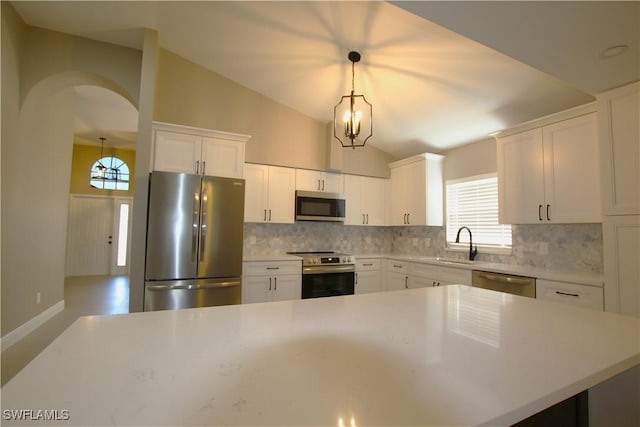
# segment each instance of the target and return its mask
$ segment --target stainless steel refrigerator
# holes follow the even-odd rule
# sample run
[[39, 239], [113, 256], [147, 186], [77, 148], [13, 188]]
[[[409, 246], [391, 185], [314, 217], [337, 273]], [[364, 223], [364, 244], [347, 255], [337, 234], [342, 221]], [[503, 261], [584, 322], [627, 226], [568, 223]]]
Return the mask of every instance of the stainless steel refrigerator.
[[152, 172], [150, 179], [146, 251], [144, 311], [238, 304], [241, 300], [241, 285], [245, 181], [240, 179], [203, 176], [165, 172]]

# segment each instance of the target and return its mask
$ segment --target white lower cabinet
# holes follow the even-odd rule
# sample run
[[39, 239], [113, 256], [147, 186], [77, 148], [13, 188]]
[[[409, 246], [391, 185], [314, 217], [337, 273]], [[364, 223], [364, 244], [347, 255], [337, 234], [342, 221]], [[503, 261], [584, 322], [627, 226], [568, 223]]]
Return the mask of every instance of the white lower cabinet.
[[383, 285], [381, 266], [381, 258], [360, 258], [356, 260], [355, 287], [355, 293], [358, 294], [383, 291], [385, 289]]
[[301, 298], [301, 261], [279, 261], [275, 262], [263, 261], [248, 261], [243, 263], [243, 280], [242, 303], [250, 303], [274, 301], [292, 300]]
[[386, 277], [386, 285], [385, 287], [387, 291], [393, 290], [408, 289], [409, 287], [409, 281], [410, 263], [405, 261], [401, 261], [390, 259], [387, 260]]
[[536, 298], [539, 299], [559, 302], [602, 311], [604, 307], [603, 296], [603, 288], [594, 286], [583, 285], [565, 282], [547, 280], [543, 279], [536, 279]]
[[415, 281], [420, 284], [420, 287], [446, 286], [447, 285], [456, 284], [471, 285], [471, 270], [465, 269], [438, 266], [430, 264], [412, 263], [411, 266], [411, 275], [415, 277]]
[[403, 261], [387, 259], [386, 290], [392, 290], [444, 286], [455, 284], [471, 285], [471, 270], [459, 268], [446, 267], [423, 263]]
[[640, 318], [640, 215], [606, 215], [603, 224], [604, 272], [605, 311], [634, 316]]

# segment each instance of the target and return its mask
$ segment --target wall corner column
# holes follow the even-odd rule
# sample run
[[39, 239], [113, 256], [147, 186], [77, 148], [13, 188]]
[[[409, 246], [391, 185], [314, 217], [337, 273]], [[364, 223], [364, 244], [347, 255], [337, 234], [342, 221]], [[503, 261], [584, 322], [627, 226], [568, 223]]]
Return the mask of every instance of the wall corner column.
[[155, 94], [155, 87], [159, 50], [157, 30], [144, 29], [144, 38], [140, 84], [138, 132], [136, 147], [135, 178], [132, 229], [129, 312], [143, 312], [144, 277], [146, 242], [146, 227], [148, 188], [152, 139], [152, 128]]

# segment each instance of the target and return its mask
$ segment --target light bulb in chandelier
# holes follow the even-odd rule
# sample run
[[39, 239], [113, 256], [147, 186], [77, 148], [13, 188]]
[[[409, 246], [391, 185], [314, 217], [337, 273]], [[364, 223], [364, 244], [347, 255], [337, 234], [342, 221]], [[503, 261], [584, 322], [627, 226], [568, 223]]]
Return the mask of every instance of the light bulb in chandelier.
[[345, 112], [344, 117], [345, 137], [352, 139], [357, 138], [360, 133], [361, 122], [362, 118], [362, 113], [360, 110], [354, 111], [349, 110]]

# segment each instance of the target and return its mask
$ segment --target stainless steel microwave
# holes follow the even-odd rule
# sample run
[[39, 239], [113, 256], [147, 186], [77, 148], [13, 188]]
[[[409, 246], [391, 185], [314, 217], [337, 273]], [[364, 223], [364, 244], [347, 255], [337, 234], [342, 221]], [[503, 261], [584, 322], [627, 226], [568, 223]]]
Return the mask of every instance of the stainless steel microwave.
[[307, 191], [302, 191], [298, 190], [296, 193], [296, 220], [315, 221], [332, 221], [339, 222], [345, 220], [346, 204], [346, 200], [343, 194], [319, 192]]

